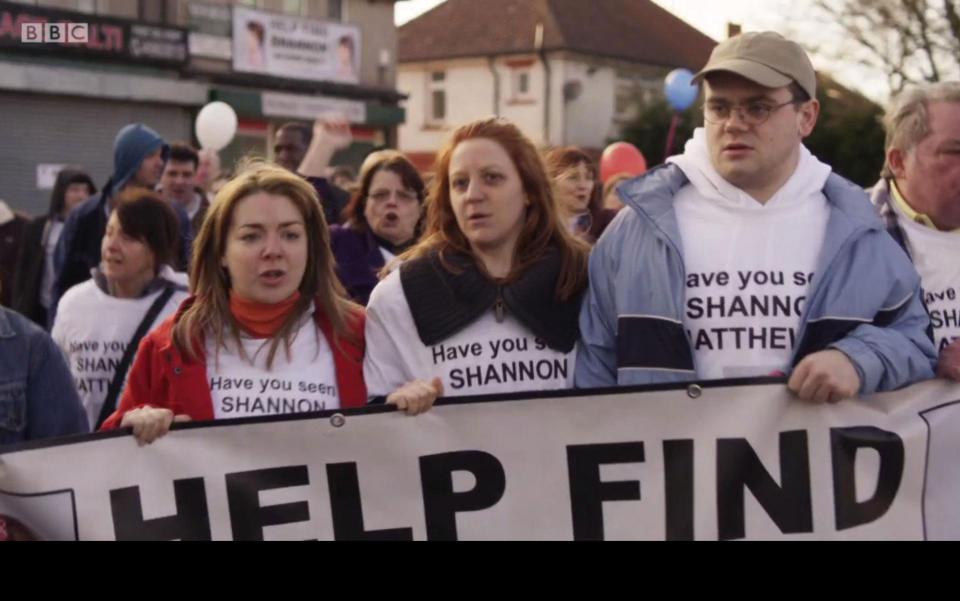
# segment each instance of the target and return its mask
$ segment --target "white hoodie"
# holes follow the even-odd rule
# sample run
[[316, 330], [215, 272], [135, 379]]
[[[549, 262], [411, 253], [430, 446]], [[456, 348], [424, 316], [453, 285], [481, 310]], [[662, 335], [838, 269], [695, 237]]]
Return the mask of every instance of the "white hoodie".
[[704, 130], [698, 128], [682, 154], [667, 160], [681, 168], [691, 182], [677, 193], [674, 203], [683, 249], [686, 277], [686, 296], [683, 322], [690, 338], [698, 377], [707, 379], [762, 376], [777, 372], [788, 372], [808, 288], [824, 238], [829, 211], [822, 189], [831, 170], [801, 145], [798, 167], [788, 180], [764, 205], [726, 180], [712, 167]]

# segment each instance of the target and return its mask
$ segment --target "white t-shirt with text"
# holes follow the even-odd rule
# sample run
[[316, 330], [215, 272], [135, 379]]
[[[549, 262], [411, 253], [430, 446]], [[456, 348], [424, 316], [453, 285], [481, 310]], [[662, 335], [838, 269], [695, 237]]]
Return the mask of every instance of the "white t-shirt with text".
[[368, 304], [366, 317], [364, 375], [368, 393], [371, 397], [388, 395], [407, 382], [417, 379], [429, 381], [434, 377], [440, 377], [444, 387], [444, 397], [572, 388], [576, 350], [566, 353], [552, 350], [507, 311], [502, 322], [497, 322], [493, 308], [442, 342], [430, 346], [424, 345], [418, 334], [401, 282], [399, 268], [391, 273], [374, 288]]
[[315, 324], [312, 307], [304, 316], [292, 341], [289, 359], [281, 341], [271, 367], [267, 370], [267, 359], [271, 341], [240, 335], [246, 359], [237, 352], [236, 342], [229, 337], [217, 353], [211, 337], [207, 337], [205, 348], [207, 376], [212, 398], [215, 418], [219, 419], [299, 413], [339, 409], [340, 400], [332, 351], [325, 337]]
[[907, 247], [916, 268], [920, 275], [925, 302], [929, 311], [934, 331], [935, 348], [939, 352], [953, 341], [960, 338], [960, 232], [940, 231], [914, 221], [905, 215], [895, 201], [891, 201], [906, 238]]
[[[140, 298], [128, 299], [111, 296], [100, 289], [93, 278], [68, 289], [60, 301], [51, 335], [65, 355], [91, 427], [95, 426], [112, 380], [128, 344], [151, 306], [161, 293], [162, 289]], [[159, 276], [173, 283], [180, 288], [171, 296], [154, 321], [151, 329], [156, 327], [177, 310], [181, 302], [188, 296], [186, 275], [164, 266]]]

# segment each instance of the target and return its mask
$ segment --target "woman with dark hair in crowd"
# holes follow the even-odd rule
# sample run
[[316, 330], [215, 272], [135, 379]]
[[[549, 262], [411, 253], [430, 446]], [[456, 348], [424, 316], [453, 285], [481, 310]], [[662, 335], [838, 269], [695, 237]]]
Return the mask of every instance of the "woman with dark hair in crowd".
[[573, 145], [554, 149], [548, 152], [545, 158], [550, 175], [555, 184], [560, 205], [570, 231], [583, 240], [591, 244], [595, 243], [617, 212], [604, 208], [602, 194], [598, 181], [598, 171], [596, 165], [586, 153]]
[[126, 375], [140, 339], [154, 326], [171, 314], [187, 295], [187, 279], [185, 274], [174, 271], [172, 266], [180, 246], [178, 217], [171, 207], [155, 193], [136, 187], [119, 195], [108, 221], [101, 245], [101, 264], [93, 271], [92, 278], [69, 289], [60, 302], [51, 335], [66, 356], [91, 427], [95, 428], [115, 409]]
[[422, 210], [425, 194], [424, 185], [415, 167], [398, 151], [385, 150], [369, 154], [362, 167], [359, 186], [344, 212], [344, 226], [334, 225], [331, 231], [331, 243], [337, 266], [337, 273], [351, 298], [361, 304], [366, 305], [371, 292], [378, 282], [378, 274], [386, 263], [413, 244], [420, 234]]
[[560, 221], [545, 167], [533, 144], [511, 123], [501, 119], [483, 119], [460, 127], [438, 156], [427, 212], [427, 223], [422, 241], [399, 258], [405, 261], [374, 289], [368, 306], [367, 349], [364, 371], [370, 397], [380, 396], [413, 414], [428, 409], [439, 394], [466, 395], [566, 388], [572, 385], [580, 303], [587, 284], [587, 247], [572, 237]]
[[[148, 443], [165, 434], [174, 420], [205, 420], [304, 412], [363, 406], [367, 400], [362, 373], [364, 309], [348, 300], [336, 277], [328, 230], [315, 189], [301, 177], [277, 166], [253, 163], [219, 191], [194, 243], [191, 277], [192, 296], [182, 303], [178, 311], [142, 341], [118, 410], [103, 424], [104, 429], [131, 426], [139, 443]], [[251, 382], [250, 386], [236, 388], [223, 382]]]
[[26, 227], [19, 252], [13, 294], [12, 308], [44, 328], [49, 327], [47, 316], [52, 299], [54, 276], [53, 254], [68, 213], [97, 191], [91, 177], [82, 170], [73, 167], [60, 170], [55, 182], [47, 214], [32, 220]]

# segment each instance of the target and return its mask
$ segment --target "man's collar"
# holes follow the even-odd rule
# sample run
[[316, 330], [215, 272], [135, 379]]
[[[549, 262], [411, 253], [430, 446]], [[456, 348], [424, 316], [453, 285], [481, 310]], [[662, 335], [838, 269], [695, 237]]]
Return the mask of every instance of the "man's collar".
[[[899, 210], [909, 219], [938, 231], [939, 229], [930, 217], [925, 214], [920, 213], [911, 207], [899, 190], [895, 180], [891, 179], [890, 183], [891, 197]], [[960, 227], [956, 230], [951, 230], [956, 233], [960, 233]]]

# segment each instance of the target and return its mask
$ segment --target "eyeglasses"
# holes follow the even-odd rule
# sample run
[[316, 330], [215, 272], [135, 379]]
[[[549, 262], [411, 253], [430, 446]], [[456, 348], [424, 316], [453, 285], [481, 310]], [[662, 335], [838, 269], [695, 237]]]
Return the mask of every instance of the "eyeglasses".
[[712, 123], [724, 123], [730, 118], [732, 111], [736, 110], [739, 117], [743, 122], [749, 125], [760, 125], [767, 121], [773, 112], [792, 104], [797, 104], [797, 100], [791, 100], [778, 105], [773, 105], [760, 101], [755, 101], [733, 105], [729, 103], [708, 101], [703, 106], [705, 120]]
[[[368, 195], [368, 198], [377, 204], [381, 204], [387, 202], [393, 194], [393, 192], [389, 190], [379, 190]], [[419, 199], [415, 192], [404, 190], [400, 190], [395, 193], [399, 202], [415, 202]]]

